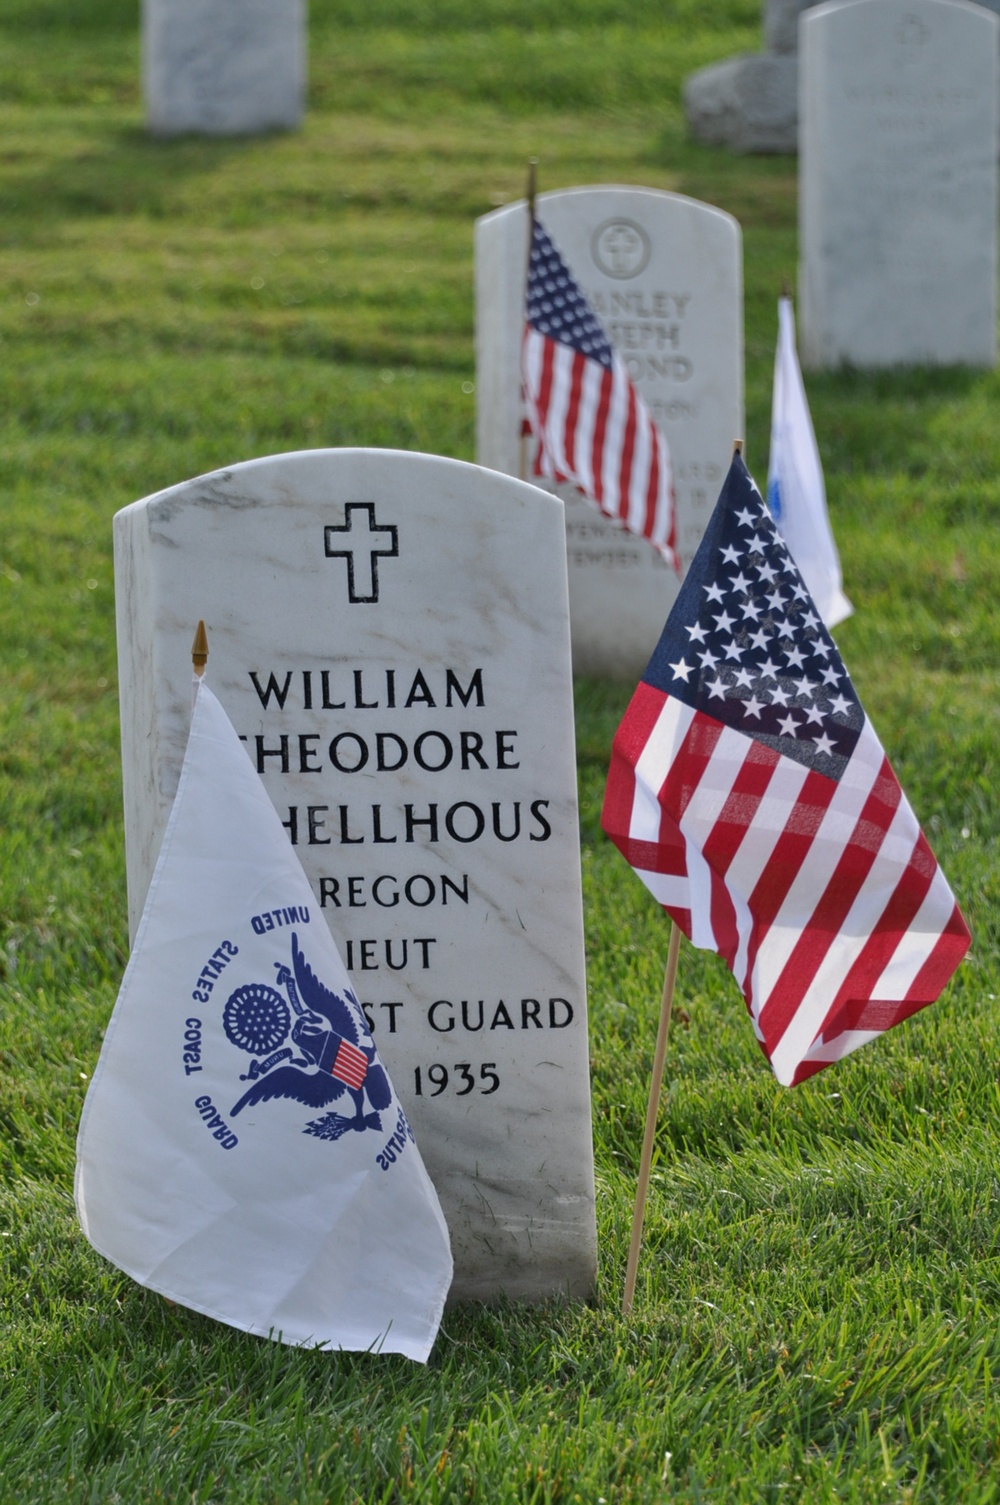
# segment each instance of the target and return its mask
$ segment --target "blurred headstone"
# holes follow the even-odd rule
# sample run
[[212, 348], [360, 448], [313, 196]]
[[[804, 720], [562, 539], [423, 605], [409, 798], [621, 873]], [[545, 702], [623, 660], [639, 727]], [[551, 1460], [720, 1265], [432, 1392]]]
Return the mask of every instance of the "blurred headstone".
[[800, 25], [799, 326], [802, 363], [809, 367], [876, 367], [915, 363], [990, 366], [996, 363], [998, 18], [989, 11], [966, 0], [833, 0], [804, 12]]
[[683, 85], [683, 104], [689, 131], [694, 139], [747, 154], [794, 153], [797, 149], [798, 91], [797, 33], [799, 12], [809, 0], [763, 0], [764, 52], [737, 55], [706, 66], [689, 75]]
[[[795, 153], [798, 149], [798, 31], [800, 14], [812, 7], [816, 0], [763, 0], [764, 52], [731, 57], [698, 70], [685, 80], [683, 94], [685, 114], [691, 134], [697, 140], [746, 153]], [[988, 9], [1000, 15], [1000, 0], [979, 0]]]
[[154, 135], [166, 136], [190, 133], [219, 136], [233, 136], [296, 128], [301, 122], [304, 104], [306, 69], [306, 0], [142, 0], [143, 77], [148, 127]]
[[[677, 544], [684, 568], [692, 559], [730, 463], [733, 441], [743, 433], [743, 333], [741, 233], [736, 220], [719, 209], [680, 195], [624, 186], [605, 186], [540, 193], [535, 209], [623, 360], [668, 442], [673, 466], [677, 508]], [[570, 486], [557, 489], [565, 501], [574, 671], [625, 679], [637, 677], [645, 667], [679, 587], [679, 577], [646, 542], [616, 527]], [[477, 458], [482, 465], [531, 479], [532, 446], [521, 438], [520, 361], [528, 239], [528, 208], [523, 200], [479, 219], [476, 224]]]
[[730, 58], [697, 71], [685, 80], [683, 91], [685, 115], [693, 139], [747, 154], [795, 153], [797, 142], [797, 62], [794, 56], [761, 53]]

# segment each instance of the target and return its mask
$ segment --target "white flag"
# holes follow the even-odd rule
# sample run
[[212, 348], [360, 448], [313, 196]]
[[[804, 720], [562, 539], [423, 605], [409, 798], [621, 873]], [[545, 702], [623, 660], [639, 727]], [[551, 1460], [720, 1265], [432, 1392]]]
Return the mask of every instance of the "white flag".
[[226, 714], [207, 686], [199, 684], [181, 779], [132, 954], [85, 1106], [78, 1139], [76, 1198], [82, 1229], [95, 1248], [137, 1281], [189, 1307], [246, 1331], [308, 1347], [396, 1352], [424, 1362], [435, 1338], [453, 1271], [449, 1240], [440, 1205], [333, 940], [286, 833]]
[[830, 526], [822, 470], [796, 350], [792, 301], [782, 296], [778, 303], [779, 329], [775, 363], [767, 498], [769, 509], [827, 628], [831, 628], [851, 614], [854, 608], [843, 592], [840, 562]]

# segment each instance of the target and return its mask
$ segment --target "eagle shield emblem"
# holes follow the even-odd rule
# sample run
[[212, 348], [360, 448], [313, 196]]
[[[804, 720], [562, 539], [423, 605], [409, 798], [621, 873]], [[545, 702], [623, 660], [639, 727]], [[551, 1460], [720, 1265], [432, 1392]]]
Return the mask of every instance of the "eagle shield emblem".
[[241, 1080], [253, 1083], [230, 1109], [234, 1118], [247, 1108], [277, 1098], [291, 1099], [318, 1110], [343, 1099], [353, 1105], [353, 1115], [333, 1110], [307, 1124], [302, 1131], [325, 1140], [336, 1140], [344, 1134], [382, 1128], [381, 1112], [391, 1104], [392, 1092], [358, 1000], [348, 988], [342, 996], [329, 989], [312, 971], [293, 931], [291, 938], [291, 967], [277, 962], [276, 987], [255, 983], [238, 988], [229, 996], [223, 1012], [223, 1027], [230, 1042], [253, 1057]]

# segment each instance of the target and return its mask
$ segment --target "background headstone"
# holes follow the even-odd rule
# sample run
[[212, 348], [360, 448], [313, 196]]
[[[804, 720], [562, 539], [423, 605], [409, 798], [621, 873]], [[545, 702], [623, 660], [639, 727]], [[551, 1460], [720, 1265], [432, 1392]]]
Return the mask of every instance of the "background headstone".
[[295, 128], [302, 120], [306, 73], [306, 0], [142, 0], [143, 75], [148, 128], [156, 135], [191, 133], [226, 136]]
[[[696, 71], [685, 80], [683, 96], [685, 114], [691, 135], [697, 140], [751, 154], [794, 153], [798, 151], [798, 28], [800, 14], [811, 7], [815, 0], [763, 0], [764, 52], [729, 58]], [[979, 0], [988, 9], [1000, 15], [1000, 0]]]
[[587, 1296], [594, 1285], [596, 1248], [579, 844], [562, 504], [534, 488], [457, 461], [388, 451], [318, 450], [253, 461], [179, 485], [125, 508], [114, 520], [129, 916], [137, 924], [177, 782], [190, 719], [192, 626], [203, 616], [210, 636], [209, 682], [235, 724], [293, 841], [366, 1010], [448, 1219], [456, 1267], [453, 1298]]
[[[737, 221], [719, 209], [679, 195], [637, 188], [612, 186], [563, 190], [538, 195], [537, 212], [623, 359], [667, 440], [673, 463], [678, 515], [678, 542], [684, 568], [692, 559], [731, 459], [733, 440], [743, 434], [743, 334], [741, 234]], [[607, 522], [594, 505], [564, 486], [574, 669], [578, 673], [632, 678], [644, 670], [678, 589], [679, 579], [649, 545]], [[520, 362], [528, 236], [527, 204], [522, 201], [478, 219], [475, 229], [478, 462], [511, 475], [529, 474], [533, 458], [530, 440], [521, 445]]]
[[817, 368], [847, 363], [870, 368], [902, 363], [995, 365], [996, 358], [998, 21], [994, 14], [965, 0], [835, 0], [804, 12], [801, 21], [799, 220], [799, 325], [802, 365]]
[[816, 0], [764, 0], [763, 18], [765, 50], [769, 53], [785, 56], [797, 56], [799, 19], [802, 11], [810, 6]]
[[794, 153], [797, 148], [797, 84], [798, 70], [796, 56], [772, 52], [737, 56], [702, 68], [684, 80], [683, 105], [690, 133], [694, 140], [748, 154]]
[[688, 76], [683, 85], [683, 104], [689, 131], [694, 139], [751, 154], [794, 153], [797, 149], [798, 93], [797, 27], [799, 14], [807, 0], [764, 0], [763, 21], [765, 52], [735, 56], [707, 66]]

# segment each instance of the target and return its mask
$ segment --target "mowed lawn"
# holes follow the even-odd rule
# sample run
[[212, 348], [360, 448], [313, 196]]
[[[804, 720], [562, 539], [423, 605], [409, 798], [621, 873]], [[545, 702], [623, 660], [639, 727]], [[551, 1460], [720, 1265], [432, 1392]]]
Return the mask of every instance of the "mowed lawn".
[[135, 0], [3, 0], [0, 32], [0, 1501], [433, 1502], [972, 1501], [1000, 1499], [1000, 1012], [1000, 862], [997, 845], [1000, 769], [1000, 383], [994, 373], [954, 370], [810, 376], [808, 388], [853, 615], [835, 634], [853, 679], [973, 928], [973, 951], [937, 1005], [791, 1093], [772, 1081], [730, 976], [716, 959], [684, 947], [635, 1310], [618, 1315], [668, 924], [597, 827], [609, 746], [630, 687], [580, 681], [577, 708], [601, 1265], [593, 1305], [450, 1311], [426, 1369], [397, 1358], [302, 1353], [248, 1338], [162, 1301], [119, 1275], [83, 1241], [71, 1203], [75, 1128], [127, 956], [111, 536], [114, 511], [167, 484], [249, 457], [315, 445], [386, 445], [474, 458], [473, 220], [523, 193], [527, 157], [538, 156], [542, 188], [617, 181], [675, 190], [718, 204], [742, 222], [745, 259], [748, 465], [764, 481], [778, 292], [796, 273], [796, 161], [738, 158], [686, 142], [679, 103], [682, 77], [703, 63], [761, 45], [757, 1], [465, 0], [311, 0], [310, 109], [301, 132], [256, 140], [151, 142], [143, 131]]

